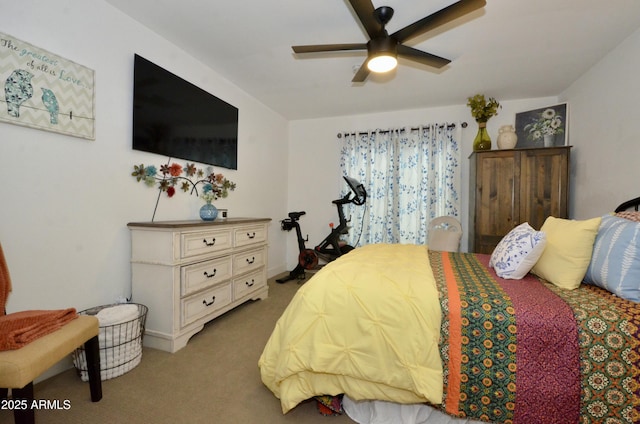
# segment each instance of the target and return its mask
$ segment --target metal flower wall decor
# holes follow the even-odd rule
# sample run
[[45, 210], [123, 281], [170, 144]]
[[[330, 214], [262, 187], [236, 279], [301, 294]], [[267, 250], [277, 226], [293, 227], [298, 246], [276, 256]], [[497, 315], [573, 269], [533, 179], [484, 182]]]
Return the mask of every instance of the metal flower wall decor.
[[[154, 165], [145, 166], [144, 164], [134, 165], [134, 169], [131, 175], [139, 182], [143, 182], [149, 187], [157, 187], [161, 192], [165, 192], [169, 198], [173, 197], [178, 189], [185, 193], [194, 194], [202, 198], [205, 202], [209, 203], [220, 198], [226, 198], [230, 192], [235, 190], [236, 184], [225, 177], [220, 173], [214, 173], [212, 167], [207, 168], [206, 172], [202, 169], [197, 167], [192, 163], [188, 163], [183, 166], [177, 163], [161, 165], [159, 169]], [[198, 185], [202, 185], [202, 195], [198, 191]]]

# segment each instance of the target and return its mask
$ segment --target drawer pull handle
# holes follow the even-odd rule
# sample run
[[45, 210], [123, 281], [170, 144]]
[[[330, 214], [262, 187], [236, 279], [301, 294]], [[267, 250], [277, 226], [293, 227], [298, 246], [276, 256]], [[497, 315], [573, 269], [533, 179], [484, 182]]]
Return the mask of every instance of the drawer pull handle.
[[205, 298], [202, 303], [207, 307], [213, 305], [215, 301], [215, 296], [212, 296], [212, 298], [211, 302], [207, 302]]
[[250, 239], [251, 239], [255, 238], [256, 234], [255, 232], [251, 233], [253, 234], [247, 233], [247, 237]]
[[206, 271], [204, 271], [204, 273], [205, 277], [210, 278], [214, 277], [216, 275], [217, 271], [217, 269], [214, 269], [212, 274], [210, 274]]
[[207, 246], [211, 246], [215, 245], [216, 240], [214, 237], [211, 242], [207, 242], [207, 240], [205, 239], [203, 239], [203, 243]]
[[255, 257], [250, 258], [252, 259], [248, 259], [247, 257], [246, 261], [249, 265], [254, 263], [255, 261]]
[[248, 286], [246, 287], [252, 287], [254, 284], [255, 282], [253, 278], [251, 281], [251, 282], [247, 281], [244, 283]]

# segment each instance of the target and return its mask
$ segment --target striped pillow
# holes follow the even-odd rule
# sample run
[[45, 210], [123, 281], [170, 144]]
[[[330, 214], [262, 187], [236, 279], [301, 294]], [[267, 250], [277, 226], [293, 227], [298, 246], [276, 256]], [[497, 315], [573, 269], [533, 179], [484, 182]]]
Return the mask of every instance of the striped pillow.
[[616, 216], [604, 215], [602, 219], [594, 245], [591, 261], [583, 282], [601, 287], [617, 295], [622, 298], [636, 302], [640, 302], [640, 223], [631, 221]]

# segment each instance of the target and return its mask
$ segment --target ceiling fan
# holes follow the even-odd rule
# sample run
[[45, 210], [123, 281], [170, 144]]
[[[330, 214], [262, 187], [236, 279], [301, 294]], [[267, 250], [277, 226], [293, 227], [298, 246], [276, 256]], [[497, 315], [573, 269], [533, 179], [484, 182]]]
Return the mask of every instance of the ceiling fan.
[[364, 82], [371, 72], [386, 72], [394, 68], [397, 64], [397, 56], [437, 68], [441, 68], [449, 64], [450, 60], [404, 45], [404, 42], [474, 11], [486, 5], [486, 0], [460, 0], [389, 35], [385, 27], [392, 17], [394, 10], [386, 5], [375, 9], [371, 0], [348, 0], [369, 36], [369, 41], [365, 43], [314, 45], [291, 46], [295, 53], [310, 53], [355, 50], [367, 50], [368, 54], [367, 58], [356, 73], [351, 82]]

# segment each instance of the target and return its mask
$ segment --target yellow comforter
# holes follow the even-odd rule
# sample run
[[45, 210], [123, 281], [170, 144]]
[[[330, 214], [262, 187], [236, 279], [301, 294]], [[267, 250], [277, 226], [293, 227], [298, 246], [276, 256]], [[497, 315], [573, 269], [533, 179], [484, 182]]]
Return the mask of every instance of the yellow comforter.
[[436, 286], [429, 262], [427, 246], [378, 244], [358, 248], [326, 266], [300, 288], [279, 320], [259, 360], [262, 381], [281, 401], [284, 414], [302, 401], [318, 395], [335, 395], [344, 393], [356, 400], [375, 399], [407, 403], [430, 402], [434, 404], [441, 404], [443, 385], [442, 368], [438, 347], [441, 314]]

